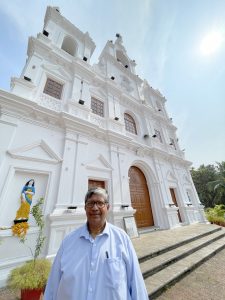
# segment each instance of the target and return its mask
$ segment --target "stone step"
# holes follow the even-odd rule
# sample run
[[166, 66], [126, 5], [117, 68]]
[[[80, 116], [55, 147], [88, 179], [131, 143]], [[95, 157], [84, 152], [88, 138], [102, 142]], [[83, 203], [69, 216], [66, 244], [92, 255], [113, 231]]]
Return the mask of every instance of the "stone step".
[[143, 261], [145, 262], [140, 263], [141, 270], [144, 278], [148, 278], [147, 277], [152, 275], [166, 267], [176, 262], [177, 261], [182, 259], [191, 254], [208, 245], [225, 236], [225, 231], [219, 230], [220, 231], [217, 230], [210, 234], [200, 236], [197, 240], [195, 239], [188, 242], [177, 247], [167, 251], [159, 254], [159, 255], [151, 257], [150, 259]]
[[146, 234], [151, 232], [160, 230], [160, 227], [156, 226], [152, 226], [150, 227], [142, 228], [138, 230], [138, 233], [141, 235]]
[[175, 263], [168, 266], [156, 273], [146, 278], [145, 281], [146, 286], [150, 299], [154, 299], [164, 291], [169, 286], [173, 284], [182, 278], [188, 273], [197, 267], [211, 257], [221, 250], [225, 248], [225, 236], [219, 239], [198, 250], [182, 259], [175, 262]]
[[[184, 232], [179, 232], [179, 235], [176, 235], [176, 231], [173, 237], [169, 236], [169, 235], [172, 231], [171, 229], [168, 233], [168, 236], [162, 237], [162, 240], [164, 240], [164, 244], [162, 243], [163, 244], [158, 243], [158, 248], [148, 253], [148, 249], [145, 244], [144, 255], [142, 252], [140, 256], [140, 251], [137, 251], [139, 255], [139, 262], [141, 263], [149, 259], [177, 248], [183, 245], [185, 245], [200, 238], [213, 234], [220, 231], [222, 227], [216, 226], [209, 227], [205, 226], [200, 227], [200, 229], [205, 229], [202, 231], [200, 231], [195, 234], [192, 232], [187, 231], [186, 236]], [[163, 231], [162, 230], [162, 234], [167, 234], [167, 232]], [[152, 242], [154, 243], [155, 242], [154, 237], [153, 238]], [[183, 236], [180, 234], [184, 233]]]

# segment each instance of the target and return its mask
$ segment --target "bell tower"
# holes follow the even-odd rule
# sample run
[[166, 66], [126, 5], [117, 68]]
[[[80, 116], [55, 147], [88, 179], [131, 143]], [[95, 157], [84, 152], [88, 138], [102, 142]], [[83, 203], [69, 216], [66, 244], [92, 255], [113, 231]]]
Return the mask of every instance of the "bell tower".
[[52, 7], [48, 6], [46, 12], [44, 22], [43, 30], [34, 37], [29, 38], [26, 63], [20, 77], [11, 79], [11, 92], [20, 96], [59, 112], [68, 109], [68, 103], [73, 102], [78, 103], [80, 99], [80, 92], [82, 86], [82, 92], [88, 99], [88, 79], [90, 76], [90, 59], [95, 48], [95, 44], [90, 37], [88, 32], [84, 33], [82, 32], [68, 20], [62, 16], [58, 7]]

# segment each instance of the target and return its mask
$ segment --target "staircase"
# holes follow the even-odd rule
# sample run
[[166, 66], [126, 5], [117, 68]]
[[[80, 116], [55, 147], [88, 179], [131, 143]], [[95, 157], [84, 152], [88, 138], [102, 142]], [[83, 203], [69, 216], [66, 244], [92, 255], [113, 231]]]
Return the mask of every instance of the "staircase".
[[216, 225], [204, 224], [195, 224], [170, 230], [157, 231], [143, 234], [138, 238], [132, 240], [137, 253], [148, 293], [150, 299], [155, 299], [166, 289], [171, 285], [178, 281], [191, 271], [215, 254], [219, 251], [225, 248], [225, 229]]

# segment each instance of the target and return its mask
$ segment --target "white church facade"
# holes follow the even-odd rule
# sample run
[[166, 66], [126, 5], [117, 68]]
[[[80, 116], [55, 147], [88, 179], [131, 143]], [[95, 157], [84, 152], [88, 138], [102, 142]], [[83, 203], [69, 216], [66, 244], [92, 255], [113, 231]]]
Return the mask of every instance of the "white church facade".
[[[12, 235], [11, 227], [20, 203], [20, 194], [24, 183], [34, 178], [35, 188], [32, 205], [36, 203], [40, 196], [44, 198], [43, 212], [45, 219], [47, 239], [43, 255], [49, 257], [54, 256], [62, 239], [71, 231], [85, 222], [84, 198], [89, 186], [102, 186], [108, 190], [110, 205], [109, 221], [124, 229], [124, 218], [134, 216], [138, 230], [151, 227], [166, 229], [198, 222], [205, 222], [204, 210], [198, 198], [189, 170], [191, 163], [185, 159], [184, 152], [180, 150], [175, 126], [166, 111], [165, 104], [166, 100], [160, 92], [152, 88], [146, 80], [142, 80], [135, 72], [135, 61], [129, 58], [123, 44], [122, 37], [117, 33], [115, 41], [107, 41], [97, 64], [91, 65], [90, 61], [95, 45], [88, 33], [83, 33], [62, 15], [57, 7], [48, 7], [46, 12], [43, 31], [35, 37], [29, 37], [26, 63], [20, 78], [11, 78], [11, 92], [0, 90], [0, 245], [0, 284], [3, 285], [9, 270], [30, 257], [29, 250], [19, 243], [17, 238]], [[30, 245], [34, 244], [37, 232], [34, 220], [30, 217], [30, 228], [27, 235]]]

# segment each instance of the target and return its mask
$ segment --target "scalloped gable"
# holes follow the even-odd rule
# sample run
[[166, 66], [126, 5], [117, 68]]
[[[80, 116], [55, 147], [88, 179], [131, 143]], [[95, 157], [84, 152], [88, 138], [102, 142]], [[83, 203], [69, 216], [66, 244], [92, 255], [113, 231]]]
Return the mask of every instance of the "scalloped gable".
[[106, 171], [112, 171], [113, 169], [113, 168], [109, 162], [101, 155], [99, 155], [97, 159], [88, 163], [84, 164], [88, 170], [89, 169], [99, 170]]
[[56, 164], [62, 161], [62, 157], [61, 159], [50, 146], [43, 140], [39, 140], [35, 142], [21, 147], [9, 150], [7, 152], [11, 157], [19, 159], [24, 159], [34, 161]]

